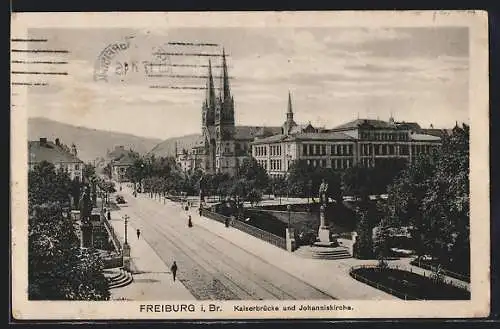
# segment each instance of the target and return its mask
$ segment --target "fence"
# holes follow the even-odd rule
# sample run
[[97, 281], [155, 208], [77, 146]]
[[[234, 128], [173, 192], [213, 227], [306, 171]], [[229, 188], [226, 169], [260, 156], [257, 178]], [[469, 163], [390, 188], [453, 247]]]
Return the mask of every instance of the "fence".
[[201, 213], [202, 215], [211, 219], [224, 223], [228, 221], [237, 229], [278, 247], [286, 250], [286, 240], [269, 232], [265, 231], [255, 227], [244, 223], [238, 220], [232, 220], [228, 217], [202, 208]]
[[120, 241], [114, 231], [114, 229], [109, 222], [106, 217], [105, 215], [101, 216], [102, 220], [107, 231], [112, 240], [114, 247], [117, 252], [121, 252], [121, 250], [122, 250]]
[[103, 264], [105, 269], [121, 267], [123, 266], [123, 258], [121, 254], [121, 253], [111, 257], [107, 257], [103, 258]]
[[[441, 269], [442, 273], [443, 274], [450, 277], [466, 282], [470, 283], [470, 276], [461, 274], [445, 269]], [[413, 259], [410, 264], [419, 267], [423, 269], [432, 271], [435, 270], [435, 266], [429, 264], [424, 261], [418, 262], [418, 259]]]

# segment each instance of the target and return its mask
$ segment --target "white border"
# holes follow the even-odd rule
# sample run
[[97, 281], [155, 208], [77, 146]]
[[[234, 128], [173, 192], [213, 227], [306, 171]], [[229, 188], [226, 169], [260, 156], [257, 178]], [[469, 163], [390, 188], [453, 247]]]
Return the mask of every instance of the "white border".
[[[288, 26], [301, 27], [397, 27], [468, 26], [470, 30], [470, 87], [469, 92], [471, 135], [470, 148], [471, 226], [471, 301], [335, 301], [331, 304], [352, 306], [355, 310], [340, 312], [247, 312], [232, 312], [233, 305], [284, 305], [301, 304], [301, 302], [269, 302], [263, 301], [241, 302], [213, 302], [223, 307], [223, 312], [213, 313], [206, 312], [184, 313], [139, 313], [139, 305], [149, 302], [37, 302], [27, 300], [27, 127], [26, 94], [20, 87], [16, 99], [16, 107], [11, 108], [11, 169], [12, 271], [12, 290], [13, 314], [16, 319], [209, 319], [324, 318], [421, 318], [484, 317], [490, 313], [490, 281], [489, 152], [488, 43], [487, 13], [482, 11], [412, 11], [402, 12], [380, 11], [374, 12], [361, 11], [357, 12], [218, 12], [158, 13], [12, 13], [12, 36], [23, 37], [29, 27], [74, 28], [136, 28], [159, 29], [173, 27], [280, 27]], [[311, 305], [322, 305], [323, 302], [303, 301]], [[209, 302], [195, 302], [198, 311], [201, 304], [206, 306]], [[162, 304], [153, 300], [151, 304]]]

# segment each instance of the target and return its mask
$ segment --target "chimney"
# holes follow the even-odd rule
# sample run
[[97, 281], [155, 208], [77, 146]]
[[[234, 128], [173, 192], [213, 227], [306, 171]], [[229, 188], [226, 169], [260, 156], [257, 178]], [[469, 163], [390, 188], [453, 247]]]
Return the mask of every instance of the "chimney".
[[45, 146], [47, 143], [47, 138], [43, 137], [42, 139], [42, 136], [39, 140], [39, 142], [41, 146]]

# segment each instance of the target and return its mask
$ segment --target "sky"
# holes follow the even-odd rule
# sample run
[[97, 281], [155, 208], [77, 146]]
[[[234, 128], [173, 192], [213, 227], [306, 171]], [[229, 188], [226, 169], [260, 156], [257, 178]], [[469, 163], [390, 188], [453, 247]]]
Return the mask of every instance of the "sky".
[[[204, 88], [209, 57], [216, 77], [220, 76], [221, 55], [223, 47], [227, 55], [231, 88], [235, 103], [235, 117], [237, 125], [280, 125], [284, 123], [289, 91], [292, 96], [295, 122], [330, 128], [358, 118], [388, 120], [391, 115], [398, 121], [416, 121], [424, 127], [453, 127], [456, 121], [469, 123], [469, 37], [467, 27], [367, 28], [330, 27], [326, 28], [181, 28], [149, 31], [136, 29], [33, 29], [28, 34], [33, 38], [46, 38], [47, 42], [32, 44], [31, 49], [68, 49], [69, 53], [40, 53], [16, 54], [16, 59], [69, 62], [59, 65], [31, 64], [26, 70], [68, 72], [68, 75], [42, 75], [24, 77], [28, 79], [46, 82], [47, 86], [30, 87], [28, 97], [28, 117], [43, 117], [74, 125], [164, 139], [201, 131], [201, 106], [206, 93], [203, 89], [180, 89], [150, 88], [156, 86]], [[95, 81], [94, 77], [100, 53], [109, 45], [129, 40], [129, 48], [114, 54], [106, 75], [108, 81]], [[158, 65], [146, 74], [145, 62], [192, 66], [186, 67]], [[215, 56], [165, 55], [165, 53], [206, 53]], [[173, 45], [168, 42], [209, 43], [215, 45]], [[120, 69], [125, 62], [131, 65], [126, 75]]]

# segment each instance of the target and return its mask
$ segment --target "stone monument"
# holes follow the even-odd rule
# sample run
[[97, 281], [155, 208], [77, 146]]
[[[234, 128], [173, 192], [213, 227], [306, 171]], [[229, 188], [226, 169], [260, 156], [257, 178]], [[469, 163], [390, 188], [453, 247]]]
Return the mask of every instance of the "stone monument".
[[303, 257], [317, 259], [328, 259], [332, 260], [337, 259], [350, 258], [351, 256], [347, 247], [339, 245], [337, 240], [332, 241], [330, 238], [330, 231], [326, 214], [328, 202], [328, 184], [323, 179], [319, 189], [320, 210], [319, 215], [320, 222], [316, 241], [310, 246], [301, 246], [297, 253]]
[[314, 244], [317, 246], [331, 246], [335, 244], [330, 240], [330, 232], [326, 215], [325, 211], [328, 203], [328, 183], [323, 179], [321, 184], [319, 188], [320, 212], [320, 223], [318, 231], [318, 241]]

